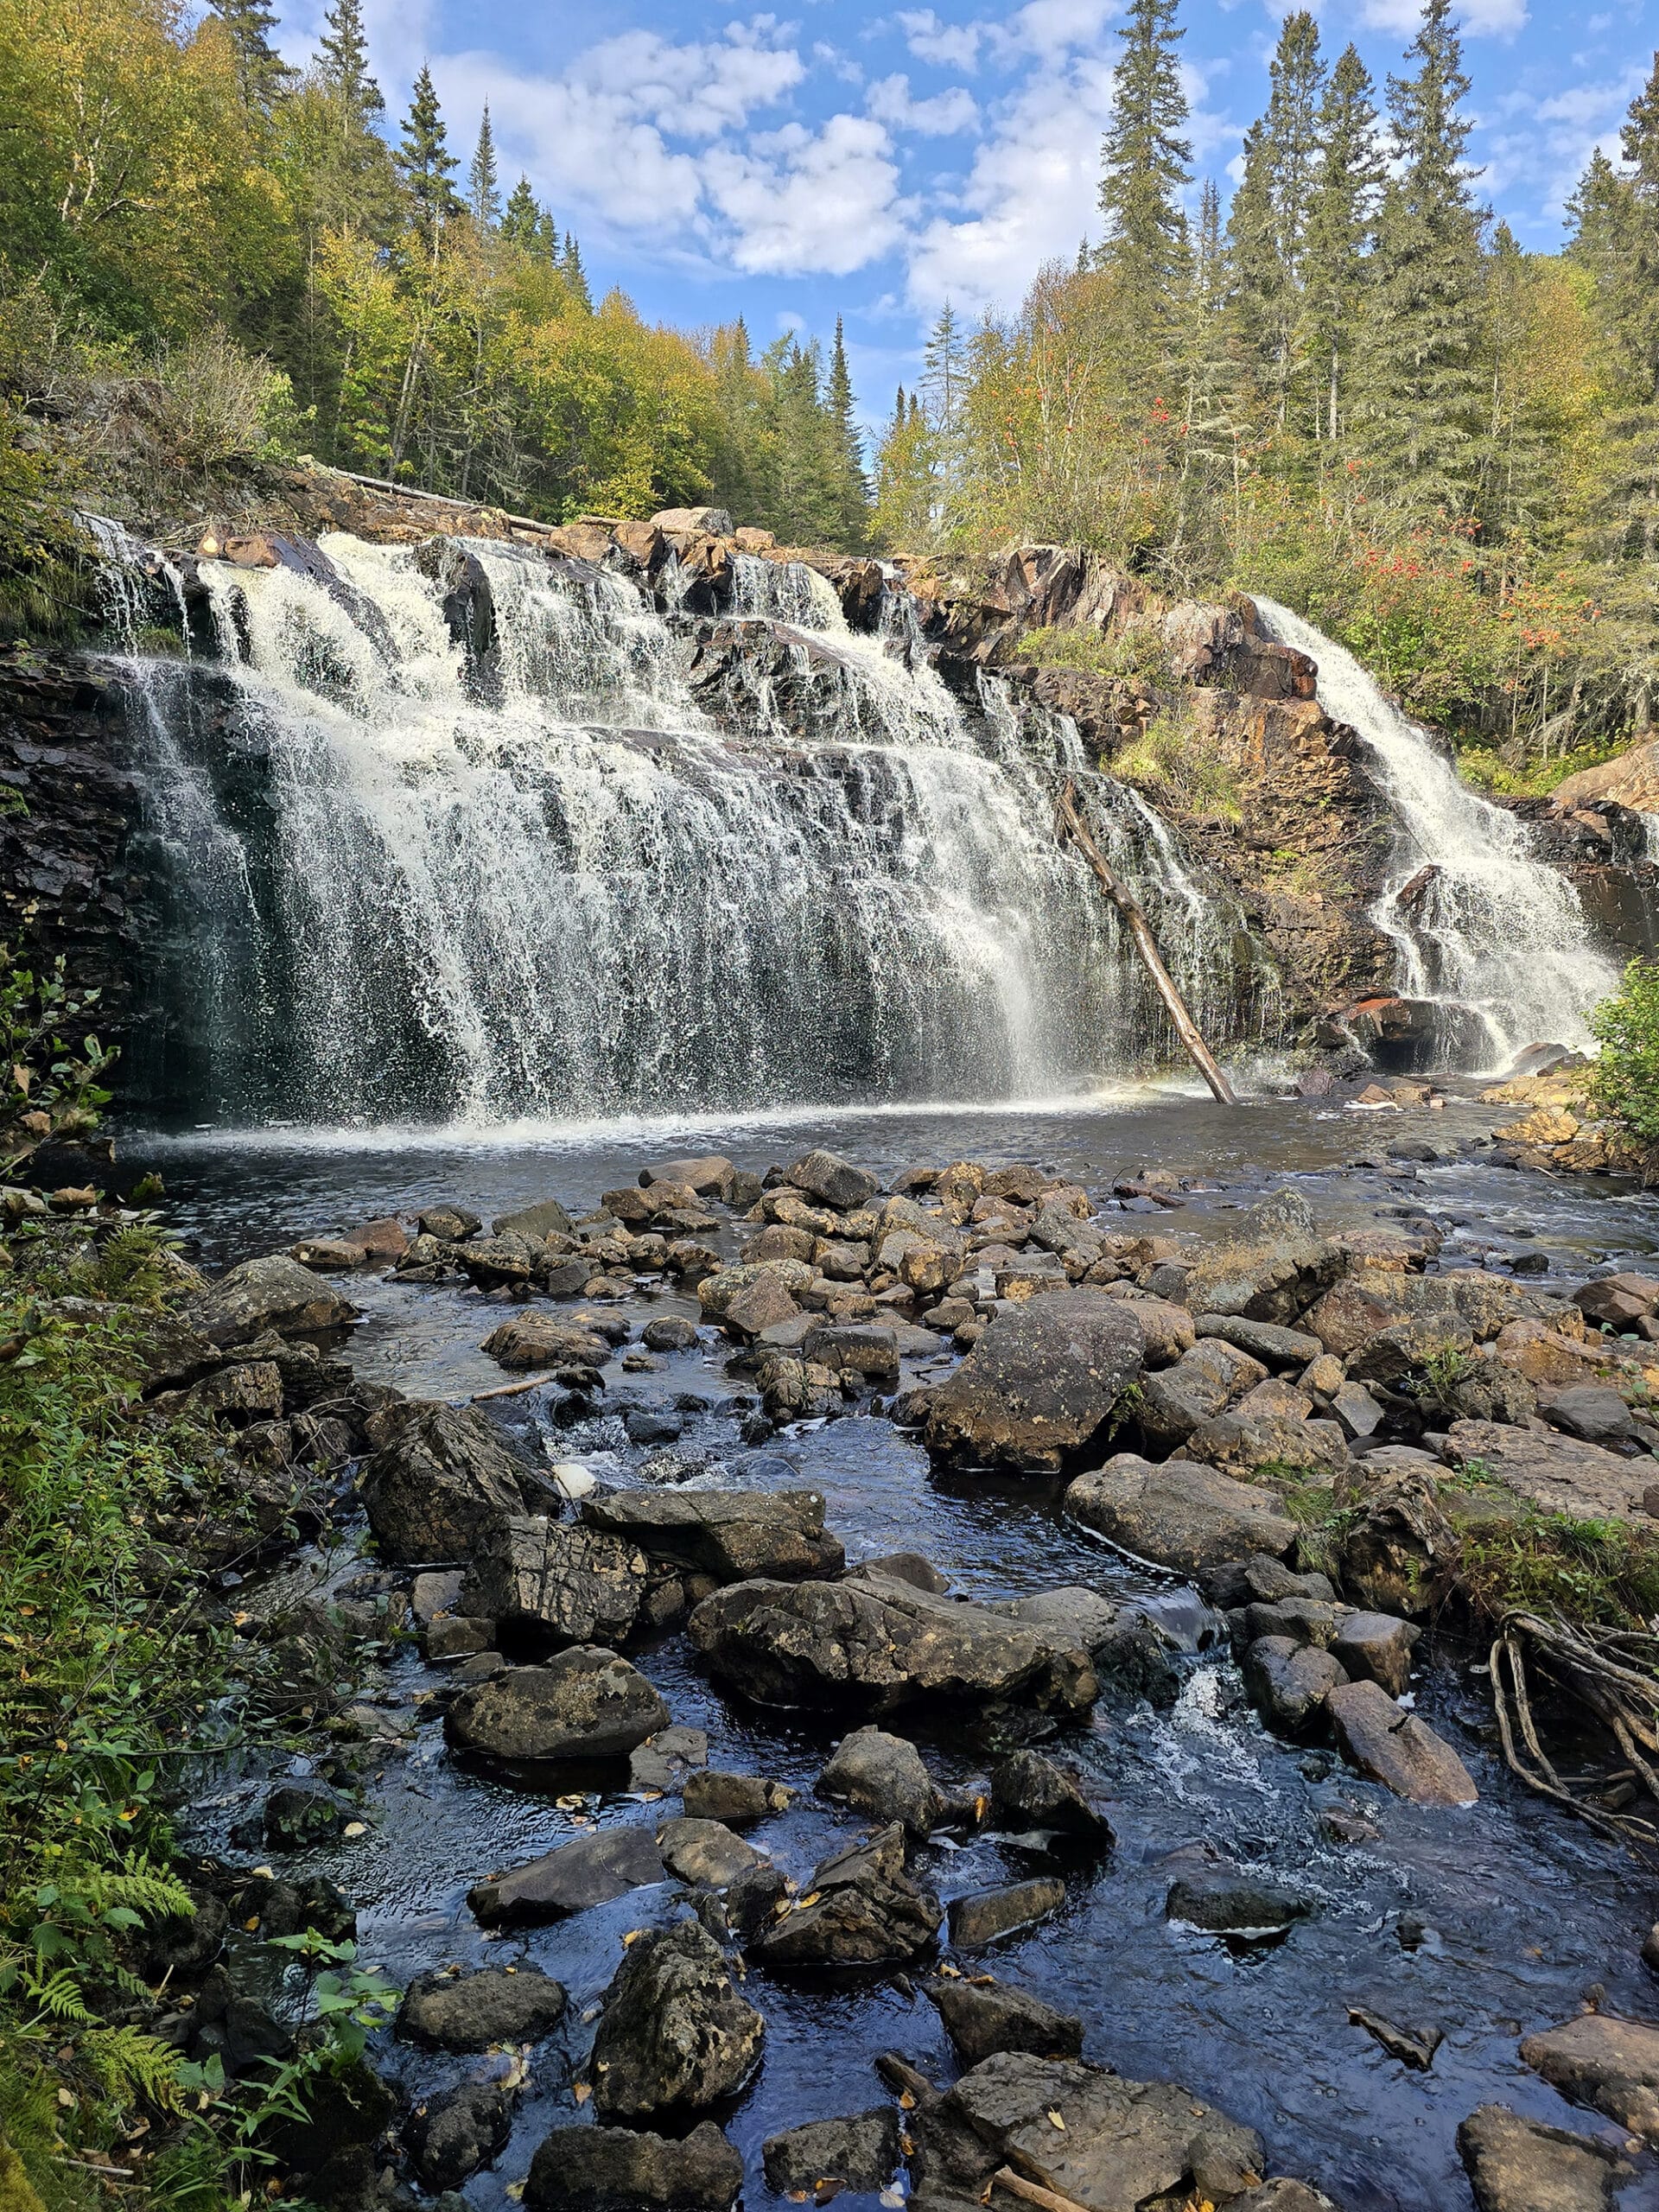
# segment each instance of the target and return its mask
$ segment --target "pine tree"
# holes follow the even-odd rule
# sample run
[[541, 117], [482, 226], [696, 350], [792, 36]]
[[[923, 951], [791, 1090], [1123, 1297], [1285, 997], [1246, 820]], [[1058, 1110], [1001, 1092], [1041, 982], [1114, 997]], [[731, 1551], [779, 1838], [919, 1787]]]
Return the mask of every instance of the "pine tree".
[[1374, 85], [1352, 44], [1340, 55], [1327, 85], [1316, 129], [1322, 154], [1310, 204], [1303, 255], [1303, 326], [1300, 347], [1311, 367], [1309, 399], [1314, 435], [1333, 443], [1344, 435], [1357, 333], [1366, 283], [1366, 256], [1385, 171], [1377, 137]]
[[451, 181], [458, 163], [448, 149], [447, 130], [428, 65], [423, 64], [415, 84], [410, 111], [404, 123], [402, 143], [396, 159], [405, 181], [416, 227], [435, 258], [443, 224], [461, 211], [461, 205]]
[[270, 34], [275, 29], [279, 17], [263, 0], [210, 0], [211, 8], [225, 23], [231, 40], [238, 89], [248, 109], [269, 115], [294, 83], [294, 75], [270, 43]]
[[528, 178], [522, 175], [507, 200], [500, 219], [499, 232], [504, 240], [526, 251], [532, 250], [536, 243], [538, 217], [538, 208]]
[[1181, 198], [1190, 180], [1191, 145], [1183, 133], [1189, 112], [1179, 72], [1178, 46], [1185, 33], [1177, 24], [1178, 0], [1131, 0], [1114, 78], [1114, 110], [1103, 144], [1103, 173], [1097, 198], [1106, 227], [1098, 264], [1119, 276], [1128, 307], [1150, 340], [1154, 367], [1168, 359], [1191, 253]]
[[1479, 469], [1484, 410], [1478, 351], [1484, 272], [1481, 249], [1482, 213], [1474, 204], [1463, 161], [1471, 127], [1461, 105], [1471, 86], [1461, 67], [1461, 41], [1451, 18], [1452, 0], [1426, 0], [1421, 29], [1406, 57], [1419, 65], [1414, 76], [1389, 79], [1389, 93], [1395, 172], [1386, 187], [1377, 223], [1364, 334], [1364, 439], [1393, 499], [1408, 512], [1466, 514]]
[[488, 101], [483, 106], [479, 134], [468, 173], [468, 205], [475, 223], [481, 231], [493, 231], [500, 222], [502, 212], [497, 160]]
[[1315, 17], [1304, 10], [1287, 16], [1270, 68], [1271, 91], [1267, 113], [1246, 137], [1244, 175], [1229, 232], [1242, 346], [1278, 429], [1287, 428], [1298, 370], [1305, 253], [1315, 192], [1320, 105], [1325, 78]]
[[828, 387], [828, 407], [832, 428], [837, 483], [836, 543], [849, 549], [863, 545], [868, 530], [870, 490], [864, 466], [863, 440], [855, 418], [855, 401], [845, 350], [842, 320], [837, 315]]
[[[592, 301], [577, 242], [573, 234], [567, 230], [558, 259], [558, 266], [568, 287], [582, 307], [591, 311]], [[551, 234], [551, 222], [549, 217], [549, 230]]]
[[361, 14], [360, 0], [334, 0], [325, 18], [326, 30], [320, 42], [319, 72], [324, 84], [338, 97], [344, 110], [356, 122], [361, 123], [385, 111], [384, 94], [368, 68], [366, 36]]

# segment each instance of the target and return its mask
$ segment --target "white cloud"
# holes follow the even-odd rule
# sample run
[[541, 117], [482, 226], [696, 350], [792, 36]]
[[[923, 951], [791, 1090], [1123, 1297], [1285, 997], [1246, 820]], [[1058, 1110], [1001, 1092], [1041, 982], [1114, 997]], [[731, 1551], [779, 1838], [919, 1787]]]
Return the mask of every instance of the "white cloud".
[[911, 95], [908, 77], [895, 73], [870, 86], [868, 99], [868, 113], [893, 130], [912, 131], [925, 136], [949, 136], [974, 129], [978, 120], [978, 105], [965, 87], [955, 86], [931, 98], [917, 99]]
[[908, 49], [916, 58], [938, 66], [956, 67], [970, 73], [976, 67], [983, 27], [979, 24], [952, 25], [944, 23], [932, 8], [899, 10], [896, 20], [906, 34]]
[[898, 172], [887, 130], [874, 118], [830, 116], [816, 133], [796, 123], [751, 141], [747, 149], [711, 148], [701, 162], [713, 203], [733, 231], [728, 256], [734, 266], [748, 273], [845, 275], [879, 258], [898, 244], [904, 232]]
[[997, 32], [1000, 40], [1050, 59], [1057, 59], [1071, 51], [1090, 49], [1097, 45], [1109, 21], [1119, 12], [1118, 0], [1027, 0]]
[[[1521, 30], [1529, 20], [1526, 0], [1465, 0], [1459, 12], [1460, 28], [1470, 35], [1510, 35]], [[1374, 28], [1414, 35], [1421, 20], [1421, 0], [1366, 0], [1363, 20]]]

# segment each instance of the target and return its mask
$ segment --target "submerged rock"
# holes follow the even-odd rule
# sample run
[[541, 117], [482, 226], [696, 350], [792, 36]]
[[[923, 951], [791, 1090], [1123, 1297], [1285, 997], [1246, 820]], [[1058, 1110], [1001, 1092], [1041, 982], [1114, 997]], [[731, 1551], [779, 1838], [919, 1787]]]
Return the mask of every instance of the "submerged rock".
[[684, 1809], [688, 1817], [721, 1822], [733, 1828], [748, 1826], [788, 1810], [798, 1793], [787, 1785], [760, 1777], [708, 1769], [685, 1776], [683, 1794]]
[[683, 2139], [672, 2139], [642, 2130], [575, 2126], [556, 2128], [536, 2150], [525, 2184], [524, 2200], [530, 2212], [728, 2212], [743, 2184], [743, 2160], [715, 2123], [705, 2120]]
[[468, 1893], [468, 1904], [481, 1924], [498, 1927], [538, 1925], [611, 1902], [633, 1889], [663, 1881], [665, 1873], [657, 1844], [648, 1829], [629, 1826], [581, 1836], [531, 1862], [474, 1886]]
[[1281, 1935], [1310, 1910], [1306, 1900], [1293, 1891], [1230, 1872], [1217, 1870], [1184, 1877], [1173, 1883], [1166, 1899], [1166, 1916], [1207, 1933], [1256, 1938]]
[[949, 1929], [951, 1943], [962, 1949], [982, 1948], [1014, 1932], [1024, 1931], [1063, 1906], [1066, 1893], [1064, 1882], [1051, 1876], [971, 1891], [951, 1901], [949, 1910]]
[[953, 1461], [1029, 1472], [1058, 1472], [1067, 1456], [1093, 1440], [1141, 1370], [1146, 1343], [1132, 1304], [1094, 1289], [1054, 1291], [999, 1312], [960, 1368], [929, 1395], [925, 1436], [930, 1451]]
[[766, 2027], [763, 2018], [734, 1988], [729, 1961], [697, 1922], [690, 1920], [666, 1930], [647, 1930], [627, 1950], [607, 1991], [593, 2049], [590, 2070], [595, 2110], [607, 2119], [639, 2120], [667, 2109], [696, 2109], [737, 2092], [758, 2065]]
[[516, 1763], [624, 1757], [670, 1721], [669, 1710], [653, 1687], [629, 1662], [601, 1646], [577, 1646], [561, 1653], [544, 1665], [512, 1669], [461, 1694], [445, 1716], [445, 1736], [452, 1749]]
[[1521, 2058], [1572, 2102], [1593, 2107], [1653, 2145], [1659, 2145], [1659, 2027], [1603, 2013], [1585, 2015], [1524, 2039], [1520, 2047]]

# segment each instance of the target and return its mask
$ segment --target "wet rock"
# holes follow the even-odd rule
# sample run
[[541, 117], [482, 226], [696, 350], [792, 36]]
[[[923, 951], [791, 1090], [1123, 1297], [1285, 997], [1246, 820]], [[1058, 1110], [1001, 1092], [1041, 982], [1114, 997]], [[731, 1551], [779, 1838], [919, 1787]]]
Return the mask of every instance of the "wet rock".
[[756, 1866], [766, 1863], [763, 1854], [754, 1850], [717, 1819], [692, 1816], [674, 1818], [662, 1823], [657, 1830], [657, 1844], [664, 1864], [684, 1882], [720, 1890]]
[[766, 2139], [761, 2150], [766, 2183], [774, 2192], [817, 2191], [823, 2202], [823, 2183], [836, 2183], [845, 2189], [868, 2193], [885, 2189], [898, 2166], [900, 2155], [899, 2114], [892, 2106], [882, 2106], [850, 2118], [816, 2120]]
[[1012, 1620], [978, 1605], [955, 1603], [886, 1578], [861, 1573], [836, 1584], [752, 1581], [715, 1592], [696, 1608], [688, 1624], [692, 1643], [723, 1682], [762, 1704], [843, 1707], [878, 1714], [922, 1700], [1014, 1702], [1046, 1711], [1079, 1712], [1092, 1703], [1099, 1688], [1087, 1655], [1063, 1632]]
[[1478, 1462], [1485, 1475], [1547, 1512], [1563, 1514], [1579, 1519], [1633, 1518], [1643, 1513], [1643, 1496], [1653, 1477], [1650, 1457], [1627, 1458], [1536, 1424], [1522, 1428], [1505, 1424], [1458, 1420], [1449, 1428], [1444, 1453], [1451, 1465], [1465, 1469]]
[[925, 1837], [941, 1822], [945, 1804], [913, 1743], [869, 1726], [846, 1736], [818, 1777], [817, 1787], [822, 1795], [844, 1802], [884, 1824], [900, 1821], [912, 1836]]
[[555, 2129], [541, 2144], [532, 2159], [523, 2197], [529, 2212], [728, 2212], [743, 2183], [743, 2158], [712, 2121], [703, 2121], [683, 2139], [671, 2139], [642, 2130], [572, 2126]]
[[905, 1830], [896, 1822], [866, 1842], [854, 1846], [820, 1863], [791, 1910], [751, 1944], [751, 1955], [769, 1964], [907, 1962], [923, 1955], [934, 1941], [944, 1916], [938, 1900], [904, 1872]]
[[654, 1733], [630, 1754], [629, 1777], [631, 1788], [666, 1792], [679, 1789], [706, 1764], [709, 1745], [706, 1732], [682, 1726], [671, 1726]]
[[1459, 2125], [1457, 2147], [1469, 2177], [1478, 2212], [1611, 2212], [1615, 2189], [1632, 2171], [1607, 2145], [1522, 2116], [1499, 2104], [1481, 2106]]
[[1286, 2177], [1276, 2177], [1229, 2200], [1226, 2212], [1341, 2212], [1334, 2202], [1321, 2192], [1303, 2183]]
[[548, 1259], [543, 1246], [517, 1233], [476, 1238], [456, 1249], [452, 1256], [474, 1287], [486, 1292], [526, 1286], [541, 1274]]
[[1541, 1395], [1538, 1411], [1551, 1426], [1583, 1441], [1598, 1445], [1611, 1445], [1631, 1437], [1636, 1433], [1632, 1413], [1617, 1390], [1607, 1384], [1572, 1387]]
[[477, 1233], [483, 1224], [480, 1217], [463, 1208], [444, 1205], [425, 1211], [417, 1217], [417, 1228], [422, 1236], [429, 1236], [446, 1243], [461, 1243]]
[[477, 1885], [468, 1893], [467, 1904], [480, 1923], [492, 1927], [530, 1926], [555, 1921], [612, 1901], [635, 1888], [653, 1885], [665, 1878], [661, 1857], [649, 1829], [626, 1826], [582, 1836], [529, 1863]]
[[1520, 2046], [1521, 2057], [1570, 2101], [1596, 2109], [1653, 2145], [1659, 2145], [1659, 2027], [1603, 2013], [1586, 2015], [1525, 2039]]
[[1058, 1472], [1066, 1455], [1089, 1444], [1141, 1370], [1145, 1342], [1132, 1304], [1094, 1289], [1055, 1291], [998, 1313], [960, 1368], [930, 1395], [925, 1434], [930, 1451], [953, 1461], [1033, 1472]]
[[1444, 2031], [1434, 2026], [1412, 2027], [1398, 2023], [1364, 2007], [1351, 2005], [1347, 2008], [1351, 2023], [1363, 2027], [1390, 2056], [1417, 2071], [1427, 2071], [1444, 2037]]
[[950, 1942], [960, 1949], [982, 1948], [1009, 1934], [1033, 1927], [1065, 1903], [1065, 1883], [1052, 1876], [984, 1889], [953, 1899], [948, 1909]]
[[1351, 1679], [1367, 1679], [1378, 1684], [1392, 1699], [1403, 1695], [1409, 1683], [1412, 1649], [1423, 1631], [1414, 1624], [1383, 1613], [1355, 1612], [1342, 1621], [1330, 1649]]
[[1022, 1749], [1002, 1758], [991, 1772], [991, 1816], [998, 1825], [1008, 1829], [1039, 1830], [1101, 1847], [1109, 1847], [1115, 1838], [1107, 1815], [1087, 1796], [1080, 1770], [1034, 1751]]
[[321, 1782], [305, 1781], [281, 1784], [270, 1792], [264, 1807], [263, 1825], [265, 1841], [275, 1849], [302, 1849], [336, 1836], [347, 1821], [350, 1811], [347, 1802]]
[[556, 1198], [548, 1198], [493, 1220], [491, 1226], [494, 1236], [517, 1235], [531, 1241], [544, 1241], [554, 1235], [570, 1238], [575, 1233], [575, 1225], [566, 1209]]
[[1061, 1635], [1093, 1655], [1112, 1643], [1120, 1630], [1120, 1608], [1110, 1599], [1086, 1586], [1065, 1586], [1057, 1589], [1029, 1593], [1019, 1599], [998, 1602], [993, 1608], [1014, 1619]]
[[386, 1559], [401, 1563], [450, 1561], [467, 1558], [484, 1529], [525, 1510], [518, 1465], [503, 1445], [496, 1426], [475, 1408], [455, 1408], [436, 1401], [407, 1401], [374, 1415], [367, 1428], [375, 1448], [362, 1471], [358, 1486], [372, 1529]]
[[1172, 1885], [1166, 1899], [1166, 1916], [1203, 1931], [1248, 1939], [1281, 1936], [1310, 1910], [1307, 1900], [1291, 1891], [1243, 1876], [1217, 1871], [1185, 1877]]
[[515, 1668], [461, 1694], [445, 1716], [445, 1736], [453, 1750], [514, 1763], [624, 1757], [670, 1721], [668, 1708], [652, 1686], [626, 1661], [602, 1647], [577, 1645], [542, 1665]]
[[694, 1349], [699, 1341], [696, 1327], [689, 1319], [679, 1316], [666, 1316], [647, 1322], [642, 1332], [642, 1340], [646, 1348], [653, 1351], [664, 1352]]
[[223, 1349], [242, 1344], [271, 1330], [283, 1337], [319, 1332], [342, 1325], [356, 1318], [358, 1309], [315, 1274], [283, 1253], [244, 1262], [210, 1286], [181, 1310], [181, 1321]]
[[1281, 1636], [1265, 1636], [1250, 1643], [1243, 1656], [1243, 1669], [1249, 1696], [1268, 1725], [1276, 1732], [1294, 1736], [1324, 1724], [1326, 1694], [1350, 1680], [1344, 1667], [1327, 1650]]
[[824, 1500], [821, 1493], [808, 1490], [671, 1491], [631, 1490], [597, 1491], [582, 1500], [578, 1516], [584, 1525], [636, 1548], [653, 1564], [728, 1583], [763, 1576], [775, 1580], [839, 1573], [846, 1559], [841, 1541], [823, 1527]]
[[1267, 1322], [1251, 1320], [1243, 1316], [1201, 1313], [1195, 1317], [1194, 1328], [1199, 1339], [1218, 1339], [1231, 1344], [1272, 1370], [1302, 1370], [1322, 1351], [1319, 1340], [1302, 1332]]
[[399, 2038], [430, 2048], [462, 2052], [481, 2052], [498, 2044], [529, 2044], [542, 2040], [557, 2026], [566, 2011], [567, 1997], [563, 1985], [528, 1961], [513, 1969], [490, 1967], [454, 1974], [425, 1972], [410, 1982], [398, 2012], [396, 2031]]
[[404, 2133], [414, 2170], [426, 2190], [435, 2192], [455, 2189], [479, 2169], [491, 2163], [510, 2139], [513, 2100], [509, 2091], [489, 2082], [468, 2082], [416, 2108]]
[[647, 1930], [627, 1950], [606, 1993], [593, 2048], [590, 2075], [596, 2112], [605, 2119], [639, 2120], [667, 2109], [696, 2109], [737, 2092], [759, 2064], [766, 2023], [734, 1986], [731, 1967], [719, 1947], [696, 1922], [683, 1922], [666, 1930]]
[[938, 2010], [943, 2024], [963, 2067], [973, 2067], [996, 2051], [1021, 2051], [1045, 2057], [1077, 2058], [1081, 2055], [1083, 2025], [1078, 2017], [1062, 2014], [1025, 1991], [1008, 1985], [964, 1980], [929, 1982], [925, 1992]]
[[785, 1171], [789, 1184], [824, 1205], [845, 1212], [866, 1205], [878, 1190], [878, 1179], [837, 1155], [820, 1148], [803, 1156]]
[[464, 1612], [495, 1624], [498, 1639], [508, 1649], [550, 1649], [570, 1643], [618, 1643], [634, 1626], [647, 1587], [645, 1555], [617, 1536], [596, 1529], [565, 1524], [544, 1517], [514, 1515], [480, 1532], [460, 1599]]
[[944, 1595], [951, 1588], [950, 1579], [919, 1554], [912, 1552], [900, 1552], [881, 1555], [859, 1563], [857, 1572], [867, 1574], [878, 1574], [908, 1584], [912, 1587], [934, 1595]]
[[739, 1173], [732, 1160], [724, 1155], [703, 1155], [678, 1159], [640, 1170], [640, 1185], [650, 1190], [661, 1183], [683, 1186], [700, 1197], [714, 1196], [728, 1201], [732, 1185]]
[[854, 1325], [820, 1325], [807, 1333], [801, 1346], [804, 1359], [829, 1368], [832, 1372], [875, 1382], [896, 1382], [899, 1375], [899, 1357], [896, 1332], [890, 1327]]
[[798, 1794], [790, 1786], [757, 1776], [707, 1770], [686, 1775], [683, 1788], [684, 1811], [691, 1818], [722, 1822], [732, 1827], [746, 1827], [786, 1812]]
[[1305, 1599], [1326, 1605], [1334, 1602], [1334, 1587], [1322, 1573], [1299, 1573], [1277, 1557], [1258, 1553], [1241, 1560], [1226, 1562], [1209, 1571], [1204, 1580], [1205, 1593], [1213, 1605], [1230, 1609], [1257, 1603], [1269, 1604], [1294, 1599]]
[[596, 1335], [546, 1313], [531, 1310], [515, 1314], [495, 1328], [481, 1344], [483, 1351], [508, 1370], [569, 1370], [597, 1375], [613, 1356], [610, 1345]]
[[1373, 1681], [1360, 1681], [1332, 1690], [1325, 1706], [1340, 1749], [1356, 1767], [1399, 1796], [1421, 1804], [1461, 1807], [1477, 1802], [1476, 1784], [1452, 1747], [1415, 1715], [1404, 1713], [1383, 1688]]
[[697, 1893], [693, 1901], [700, 1917], [717, 1941], [747, 1943], [774, 1919], [787, 1904], [791, 1888], [781, 1872], [768, 1861], [763, 1860], [735, 1875], [720, 1894], [708, 1890]]
[[289, 1256], [302, 1266], [319, 1273], [350, 1272], [365, 1264], [365, 1255], [358, 1247], [338, 1237], [303, 1238], [289, 1248]]
[[1280, 1557], [1290, 1552], [1299, 1532], [1272, 1491], [1249, 1486], [1195, 1460], [1154, 1466], [1130, 1453], [1114, 1456], [1100, 1470], [1077, 1477], [1065, 1494], [1065, 1511], [1082, 1523], [1137, 1557], [1192, 1575], [1259, 1550]]

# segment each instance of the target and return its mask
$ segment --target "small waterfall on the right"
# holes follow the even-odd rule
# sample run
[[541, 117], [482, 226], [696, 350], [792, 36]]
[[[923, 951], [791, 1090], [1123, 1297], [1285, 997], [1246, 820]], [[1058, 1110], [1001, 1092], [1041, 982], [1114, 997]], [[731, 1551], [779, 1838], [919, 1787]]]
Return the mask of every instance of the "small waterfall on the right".
[[[1562, 876], [1533, 856], [1525, 824], [1466, 785], [1423, 730], [1398, 711], [1354, 656], [1288, 609], [1259, 597], [1255, 602], [1272, 637], [1317, 661], [1319, 702], [1333, 720], [1353, 727], [1370, 747], [1396, 826], [1394, 864], [1370, 917], [1398, 949], [1400, 993], [1447, 1008], [1446, 1036], [1457, 1035], [1461, 1008], [1473, 1013], [1481, 1026], [1471, 1055], [1481, 1070], [1499, 1070], [1530, 1042], [1550, 1041], [1582, 1048], [1592, 1042], [1585, 1017], [1594, 1004], [1618, 987], [1618, 968], [1593, 943], [1575, 889]], [[1408, 911], [1399, 894], [1423, 877]]]

